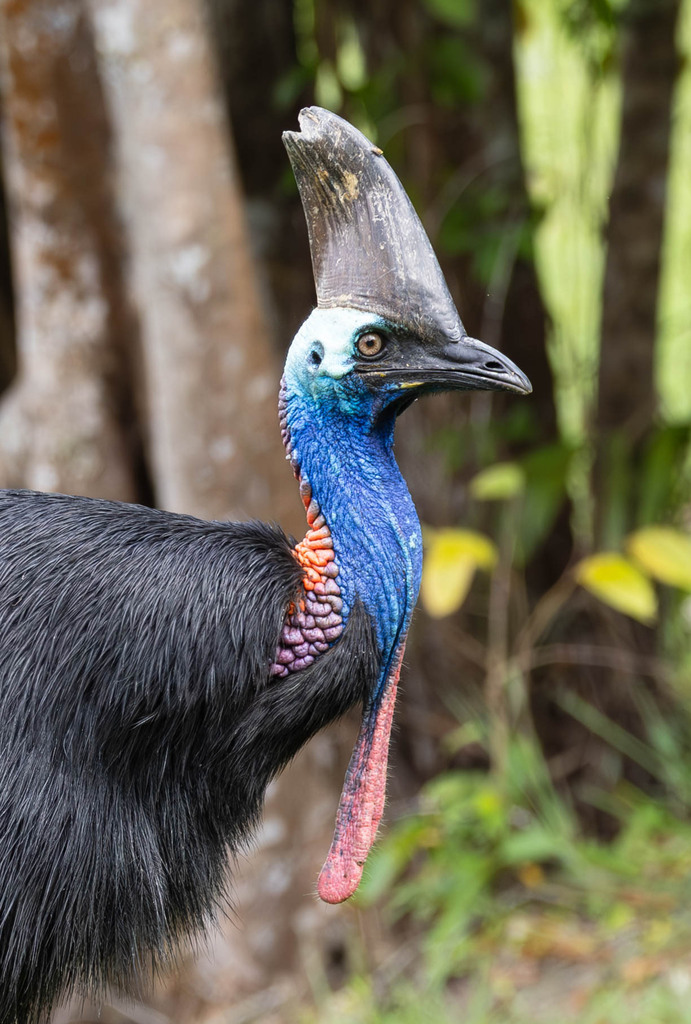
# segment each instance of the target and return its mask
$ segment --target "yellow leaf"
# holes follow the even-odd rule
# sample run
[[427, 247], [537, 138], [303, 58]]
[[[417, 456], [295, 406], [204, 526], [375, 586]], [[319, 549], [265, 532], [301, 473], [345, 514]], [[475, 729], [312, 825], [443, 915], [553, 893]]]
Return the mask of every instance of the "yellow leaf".
[[577, 582], [611, 607], [647, 624], [655, 620], [657, 612], [657, 599], [651, 582], [640, 570], [620, 554], [614, 553], [599, 553], [583, 560], [575, 567], [575, 575]]
[[476, 569], [491, 569], [496, 561], [496, 548], [489, 538], [476, 532], [457, 529], [445, 529], [437, 531], [425, 531], [425, 538], [428, 543], [423, 572], [421, 594], [423, 605], [430, 616], [441, 618], [457, 610], [462, 604], [470, 588]]
[[525, 476], [521, 467], [514, 463], [504, 462], [487, 468], [476, 475], [470, 483], [469, 487], [471, 495], [478, 500], [505, 500], [515, 497], [523, 491], [525, 484]]
[[629, 536], [627, 543], [628, 553], [653, 577], [663, 583], [691, 591], [691, 536], [669, 526], [650, 526], [639, 530]]
[[529, 889], [535, 889], [540, 887], [545, 881], [545, 873], [541, 866], [535, 863], [530, 862], [521, 866], [518, 871], [518, 875], [519, 879], [524, 886]]

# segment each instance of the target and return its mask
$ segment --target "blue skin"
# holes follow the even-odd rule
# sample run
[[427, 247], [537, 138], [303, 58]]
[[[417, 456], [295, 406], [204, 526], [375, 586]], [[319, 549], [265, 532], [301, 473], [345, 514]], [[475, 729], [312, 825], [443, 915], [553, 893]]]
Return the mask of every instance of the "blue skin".
[[372, 700], [376, 705], [395, 653], [406, 633], [419, 590], [422, 567], [422, 538], [416, 510], [393, 454], [395, 415], [392, 405], [403, 393], [395, 383], [378, 386], [374, 393], [354, 371], [357, 337], [370, 330], [395, 330], [391, 325], [367, 312], [350, 309], [315, 310], [303, 325], [291, 345], [286, 362], [287, 425], [302, 478], [306, 478], [331, 530], [342, 598], [344, 623], [357, 595], [362, 600], [375, 625], [384, 668]]

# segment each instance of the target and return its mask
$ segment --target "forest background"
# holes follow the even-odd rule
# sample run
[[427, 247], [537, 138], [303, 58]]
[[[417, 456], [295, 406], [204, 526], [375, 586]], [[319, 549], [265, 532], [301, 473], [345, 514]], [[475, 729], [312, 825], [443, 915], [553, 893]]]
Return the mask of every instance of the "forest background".
[[141, 502], [207, 517], [272, 518], [301, 536], [300, 504], [280, 447], [275, 399], [283, 353], [314, 300], [304, 219], [279, 136], [312, 101], [345, 115], [384, 149], [426, 224], [469, 333], [505, 351], [533, 379], [534, 395], [520, 402], [495, 395], [448, 396], [415, 406], [398, 425], [397, 453], [424, 523], [427, 549], [422, 599], [411, 634], [393, 749], [387, 821], [360, 894], [348, 907], [322, 907], [313, 897], [358, 716], [317, 737], [270, 790], [264, 826], [249, 857], [238, 863], [233, 910], [211, 941], [136, 1003], [114, 994], [105, 1008], [65, 1007], [54, 1019], [151, 1024], [491, 1022], [691, 1022], [691, 0], [208, 0], [1, 0], [0, 483]]

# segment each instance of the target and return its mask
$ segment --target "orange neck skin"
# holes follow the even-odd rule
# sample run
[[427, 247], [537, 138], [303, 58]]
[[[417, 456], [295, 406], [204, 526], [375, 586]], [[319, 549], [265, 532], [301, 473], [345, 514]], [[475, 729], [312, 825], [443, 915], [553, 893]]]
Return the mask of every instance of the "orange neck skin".
[[341, 593], [337, 580], [339, 571], [334, 559], [333, 541], [330, 530], [306, 479], [301, 479], [300, 492], [306, 511], [308, 530], [304, 539], [297, 544], [294, 550], [295, 556], [304, 570], [303, 580], [304, 596], [288, 608], [284, 625], [271, 668], [271, 676], [282, 678], [307, 667], [334, 642], [339, 638], [344, 628]]

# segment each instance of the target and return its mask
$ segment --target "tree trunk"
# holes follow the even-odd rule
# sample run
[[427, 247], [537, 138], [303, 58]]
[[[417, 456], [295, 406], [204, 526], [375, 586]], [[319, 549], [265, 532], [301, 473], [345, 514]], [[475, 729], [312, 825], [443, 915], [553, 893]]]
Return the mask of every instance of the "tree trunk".
[[97, 71], [80, 0], [6, 0], [1, 10], [0, 39], [3, 72], [5, 168], [16, 292], [19, 376], [0, 408], [0, 483], [116, 498], [134, 498], [135, 487], [122, 386], [124, 355], [121, 343], [126, 314], [119, 269], [122, 251], [108, 196], [108, 134]]
[[[2, 135], [0, 131], [0, 396], [10, 383], [15, 373], [15, 336], [13, 298], [10, 264], [9, 239], [9, 232], [6, 213], [7, 209], [4, 182], [2, 143]], [[2, 95], [0, 90], [0, 126], [2, 123]]]
[[131, 248], [132, 282], [140, 318], [150, 457], [157, 501], [162, 507], [214, 517], [240, 517], [263, 512], [277, 518], [293, 508], [278, 433], [269, 428], [275, 418], [279, 366], [270, 344], [249, 247], [241, 195], [209, 49], [201, 5], [190, 0], [89, 0], [116, 133], [120, 189]]
[[249, 4], [242, 0], [206, 0], [209, 11], [211, 36], [227, 111], [229, 115], [251, 230], [251, 244], [268, 286], [265, 293], [279, 350], [282, 354], [315, 300], [305, 222], [297, 189], [285, 185], [290, 172], [281, 138], [284, 129], [298, 129], [297, 119], [300, 108], [314, 100], [306, 81], [290, 102], [277, 101], [277, 96], [297, 71], [296, 45], [293, 25], [295, 0], [254, 0]]

